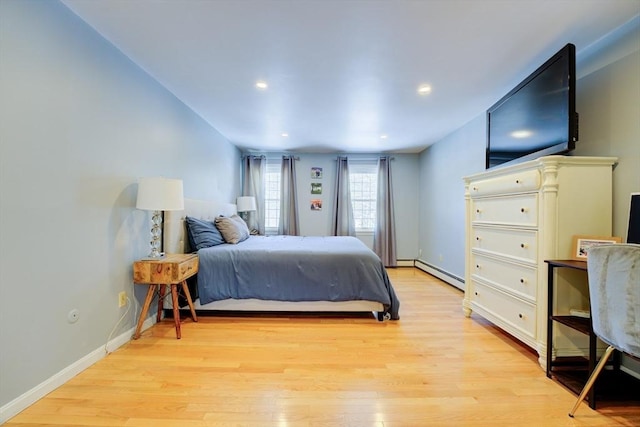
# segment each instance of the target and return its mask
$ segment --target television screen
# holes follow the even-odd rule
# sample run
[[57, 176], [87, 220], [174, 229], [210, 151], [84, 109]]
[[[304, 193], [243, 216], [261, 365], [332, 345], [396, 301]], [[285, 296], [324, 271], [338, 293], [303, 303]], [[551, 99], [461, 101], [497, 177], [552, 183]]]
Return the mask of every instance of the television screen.
[[565, 153], [574, 149], [577, 138], [577, 128], [575, 106], [575, 46], [568, 44], [495, 104], [487, 110], [487, 152], [486, 167], [490, 168], [503, 164], [529, 160], [544, 155]]

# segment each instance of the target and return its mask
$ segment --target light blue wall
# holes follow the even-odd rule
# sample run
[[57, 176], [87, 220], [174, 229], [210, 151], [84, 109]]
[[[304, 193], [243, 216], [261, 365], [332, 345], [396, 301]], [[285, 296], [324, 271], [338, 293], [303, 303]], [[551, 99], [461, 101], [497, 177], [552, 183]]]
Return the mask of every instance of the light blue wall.
[[[0, 406], [4, 405], [104, 344], [124, 310], [117, 307], [119, 291], [133, 294], [132, 261], [149, 253], [149, 213], [134, 209], [138, 177], [159, 175], [184, 179], [185, 196], [233, 202], [239, 191], [240, 152], [194, 113], [57, 1], [1, 0], [0, 5], [0, 302]], [[67, 323], [67, 313], [76, 307], [81, 314], [78, 323]], [[133, 327], [133, 317], [128, 317], [115, 334]], [[138, 299], [145, 289], [138, 286]]]
[[[346, 156], [350, 159], [377, 159], [377, 154], [336, 154], [303, 153], [295, 155], [300, 159], [296, 164], [297, 176], [297, 193], [299, 208], [299, 216], [301, 235], [323, 236], [330, 235], [332, 222], [331, 215], [334, 204], [336, 161], [338, 155]], [[394, 196], [397, 249], [398, 259], [415, 259], [417, 254], [418, 205], [419, 183], [419, 154], [394, 154], [391, 165]], [[323, 169], [322, 179], [311, 179], [311, 167], [319, 167]], [[316, 195], [311, 194], [311, 182], [322, 183], [322, 195]], [[323, 204], [320, 211], [310, 209], [311, 199], [321, 199]], [[372, 236], [362, 235], [358, 237], [372, 248]], [[270, 159], [279, 159], [282, 154], [270, 153], [266, 156]]]
[[630, 207], [630, 192], [640, 192], [640, 16], [635, 19], [577, 59], [577, 109], [580, 115], [580, 140], [573, 154], [588, 156], [613, 156], [619, 159], [613, 173], [613, 234], [626, 240]]
[[423, 151], [420, 157], [420, 176], [421, 190], [419, 200], [420, 223], [419, 232], [419, 254], [418, 259], [451, 275], [460, 280], [464, 279], [465, 206], [463, 177], [485, 169], [485, 115], [482, 114], [442, 140]]
[[[628, 24], [586, 51], [581, 52], [578, 45], [577, 70], [577, 110], [580, 115], [580, 129], [579, 142], [573, 155], [614, 156], [620, 158], [613, 174], [614, 213], [613, 230], [616, 236], [626, 237], [629, 211], [630, 193], [640, 191], [640, 42], [640, 19], [636, 18]], [[465, 224], [463, 176], [482, 171], [485, 167], [486, 119], [483, 113], [463, 127], [422, 152], [420, 158], [420, 221], [419, 245], [422, 252], [420, 259], [459, 278], [464, 278], [464, 231]]]

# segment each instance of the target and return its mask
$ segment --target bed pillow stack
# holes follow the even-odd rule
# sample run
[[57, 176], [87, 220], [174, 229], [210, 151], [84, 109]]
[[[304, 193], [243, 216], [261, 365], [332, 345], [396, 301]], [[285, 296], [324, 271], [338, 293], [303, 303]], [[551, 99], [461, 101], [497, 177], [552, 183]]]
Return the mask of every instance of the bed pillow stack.
[[185, 220], [187, 225], [187, 232], [191, 249], [195, 251], [205, 248], [215, 246], [226, 242], [225, 240], [213, 222], [186, 216]]
[[249, 237], [250, 233], [244, 220], [237, 215], [233, 215], [229, 217], [220, 216], [215, 219], [215, 225], [218, 229], [226, 242], [232, 244], [236, 244], [247, 239]]

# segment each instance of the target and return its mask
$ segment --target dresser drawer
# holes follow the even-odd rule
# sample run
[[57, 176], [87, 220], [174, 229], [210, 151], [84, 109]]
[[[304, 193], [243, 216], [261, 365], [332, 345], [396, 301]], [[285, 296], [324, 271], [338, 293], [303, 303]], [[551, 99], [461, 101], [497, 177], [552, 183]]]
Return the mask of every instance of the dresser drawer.
[[529, 191], [534, 191], [539, 189], [541, 185], [541, 180], [539, 170], [527, 170], [512, 173], [508, 175], [495, 177], [471, 182], [469, 186], [469, 192], [471, 197], [504, 194], [510, 194]]
[[472, 278], [479, 278], [483, 281], [491, 282], [496, 288], [504, 288], [505, 291], [517, 294], [521, 298], [535, 303], [537, 294], [537, 268], [520, 265], [498, 260], [478, 254], [472, 253]]
[[473, 199], [472, 204], [472, 221], [475, 223], [487, 223], [508, 224], [535, 227], [538, 225], [537, 208], [538, 194], [532, 194], [502, 197]]
[[510, 229], [482, 227], [474, 226], [472, 229], [472, 248], [482, 251], [487, 251], [514, 259], [532, 263], [536, 263], [537, 259], [537, 232], [525, 230]]
[[472, 307], [481, 309], [489, 313], [493, 316], [531, 338], [535, 339], [536, 323], [536, 306], [511, 296], [489, 286], [473, 281], [474, 292], [471, 299], [472, 303]]

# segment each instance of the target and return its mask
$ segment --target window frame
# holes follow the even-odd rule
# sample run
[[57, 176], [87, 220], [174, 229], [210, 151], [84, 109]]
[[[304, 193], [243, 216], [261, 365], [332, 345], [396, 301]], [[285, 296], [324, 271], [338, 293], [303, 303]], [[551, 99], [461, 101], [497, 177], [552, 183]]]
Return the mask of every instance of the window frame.
[[[357, 160], [355, 161], [349, 161], [349, 178], [350, 194], [352, 209], [354, 215], [355, 229], [356, 233], [361, 234], [374, 234], [377, 217], [377, 195], [378, 173], [378, 161]], [[369, 214], [365, 219], [360, 213], [368, 210]], [[370, 227], [363, 226], [363, 221], [369, 221]], [[362, 203], [361, 207], [357, 206]]]
[[[276, 160], [267, 160], [264, 175], [263, 191], [264, 197], [265, 229], [265, 234], [277, 234], [279, 226], [281, 198], [281, 162]], [[277, 179], [273, 178], [277, 175]]]

